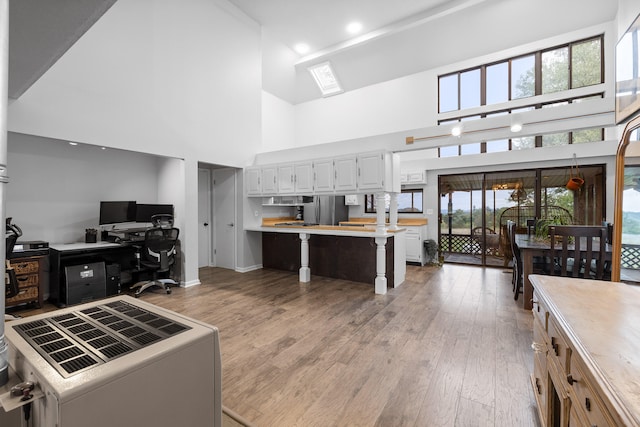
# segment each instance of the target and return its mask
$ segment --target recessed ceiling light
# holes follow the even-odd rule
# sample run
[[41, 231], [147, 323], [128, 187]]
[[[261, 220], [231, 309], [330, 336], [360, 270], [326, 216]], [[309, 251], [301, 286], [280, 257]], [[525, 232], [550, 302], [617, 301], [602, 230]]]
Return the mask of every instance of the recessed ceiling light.
[[462, 128], [459, 126], [454, 126], [451, 130], [451, 134], [456, 137], [460, 136], [462, 132]]
[[359, 33], [362, 29], [362, 24], [359, 22], [352, 22], [347, 25], [346, 30], [351, 34], [355, 34]]
[[308, 53], [310, 49], [309, 45], [308, 45], [304, 43], [299, 43], [294, 46], [294, 50], [298, 53], [300, 54], [304, 54]]
[[69, 145], [76, 146], [79, 144], [75, 142], [69, 142]]

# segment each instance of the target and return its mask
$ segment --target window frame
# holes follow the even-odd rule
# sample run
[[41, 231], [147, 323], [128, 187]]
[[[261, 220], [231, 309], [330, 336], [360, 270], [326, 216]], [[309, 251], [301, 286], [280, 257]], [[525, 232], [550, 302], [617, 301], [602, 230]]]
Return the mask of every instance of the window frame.
[[[401, 188], [401, 194], [412, 193], [412, 208], [415, 208], [415, 200], [414, 193], [420, 193], [421, 195], [422, 204], [419, 206], [419, 210], [407, 212], [398, 210], [398, 212], [404, 214], [424, 214], [424, 188]], [[367, 213], [373, 214], [377, 213], [374, 194], [365, 194], [364, 212]], [[385, 214], [389, 211], [385, 209]]]
[[[604, 34], [599, 34], [570, 42], [518, 55], [484, 64], [463, 69], [443, 74], [438, 76], [438, 97], [437, 102], [438, 114], [450, 113], [456, 111], [462, 111], [460, 107], [463, 95], [461, 92], [461, 75], [475, 70], [479, 69], [481, 78], [480, 87], [481, 92], [480, 97], [480, 107], [487, 106], [486, 102], [487, 96], [486, 91], [487, 85], [486, 76], [487, 78], [486, 68], [507, 62], [508, 64], [508, 100], [505, 102], [509, 102], [526, 98], [527, 97], [518, 98], [514, 99], [512, 92], [512, 61], [520, 59], [529, 56], [534, 55], [534, 74], [535, 78], [534, 87], [534, 96], [542, 95], [542, 53], [564, 48], [568, 48], [568, 90], [576, 89], [573, 86], [573, 46], [582, 44], [594, 40], [599, 40], [600, 48], [600, 82], [584, 86], [579, 86], [579, 88], [605, 83], [604, 44]], [[441, 111], [441, 101], [442, 97], [440, 81], [441, 78], [448, 78], [457, 74], [457, 109], [445, 111]]]

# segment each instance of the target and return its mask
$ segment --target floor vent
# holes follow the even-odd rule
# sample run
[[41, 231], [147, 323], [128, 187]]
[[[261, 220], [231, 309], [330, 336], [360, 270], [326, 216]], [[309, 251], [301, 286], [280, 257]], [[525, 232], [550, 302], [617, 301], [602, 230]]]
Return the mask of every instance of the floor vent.
[[81, 372], [165, 339], [191, 328], [124, 301], [116, 301], [89, 308], [14, 326], [15, 330], [65, 378]]

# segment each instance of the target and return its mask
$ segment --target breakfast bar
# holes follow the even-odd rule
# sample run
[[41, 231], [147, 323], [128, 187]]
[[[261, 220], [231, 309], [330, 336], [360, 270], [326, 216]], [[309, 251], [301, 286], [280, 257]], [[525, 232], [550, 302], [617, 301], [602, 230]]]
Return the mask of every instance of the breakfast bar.
[[374, 284], [376, 294], [386, 294], [388, 286], [397, 287], [405, 281], [406, 259], [404, 243], [404, 229], [372, 226], [347, 226], [307, 225], [303, 222], [263, 221], [262, 226], [245, 228], [249, 231], [262, 232], [263, 247], [263, 267], [283, 269], [293, 271], [298, 270], [300, 282], [309, 282], [312, 274], [322, 276]]

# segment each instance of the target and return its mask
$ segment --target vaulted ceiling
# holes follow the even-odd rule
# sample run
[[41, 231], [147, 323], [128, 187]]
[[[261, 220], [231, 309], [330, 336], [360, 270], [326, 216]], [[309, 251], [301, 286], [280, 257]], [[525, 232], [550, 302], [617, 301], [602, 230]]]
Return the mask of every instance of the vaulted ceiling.
[[9, 29], [9, 98], [16, 99], [46, 72], [113, 4], [117, 0], [57, 0], [53, 1], [33, 0], [12, 0], [10, 4]]
[[[523, 20], [522, 16], [541, 14], [539, 1], [521, 0], [405, 0], [394, 2], [387, 0], [227, 0], [259, 24], [264, 31], [284, 45], [293, 48], [297, 42], [307, 43], [312, 50], [297, 59], [295, 86], [289, 94], [276, 94], [296, 104], [317, 98], [321, 95], [307, 71], [309, 65], [330, 60], [347, 91], [419, 72], [466, 58], [510, 47], [556, 33], [597, 24], [616, 18], [617, 2], [596, 0], [567, 0], [562, 2], [542, 0], [547, 6], [553, 3], [555, 12], [542, 21]], [[9, 98], [17, 98], [36, 81], [114, 4], [117, 0], [10, 0]], [[344, 28], [350, 21], [359, 21], [364, 26], [359, 34], [349, 35]], [[443, 40], [451, 42], [447, 48], [442, 47]], [[581, 14], [570, 13], [580, 6]]]

